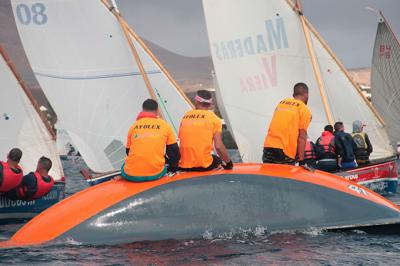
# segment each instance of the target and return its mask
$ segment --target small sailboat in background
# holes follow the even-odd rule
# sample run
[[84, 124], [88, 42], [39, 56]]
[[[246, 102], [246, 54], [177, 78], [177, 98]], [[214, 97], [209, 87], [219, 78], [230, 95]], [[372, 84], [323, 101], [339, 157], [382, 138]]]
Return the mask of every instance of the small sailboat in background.
[[345, 68], [339, 61], [323, 39], [302, 13], [299, 1], [263, 0], [246, 1], [242, 0], [233, 1], [225, 0], [203, 0], [205, 14], [212, 56], [221, 95], [228, 121], [244, 162], [260, 162], [264, 138], [276, 104], [282, 99], [292, 94], [293, 85], [298, 82], [304, 82], [311, 88], [309, 103], [313, 117], [308, 133], [312, 140], [318, 138], [325, 125], [340, 121], [344, 122], [346, 128], [351, 129], [353, 120], [360, 120], [368, 125], [366, 130], [374, 146], [374, 152], [370, 155], [375, 164], [370, 167], [356, 169], [339, 174], [352, 180], [379, 190], [383, 188], [390, 192], [395, 192], [397, 187], [397, 168], [393, 157], [394, 151], [390, 144], [383, 120], [352, 79]]
[[[81, 1], [77, 0], [55, 1], [46, 0], [38, 2], [23, 0], [12, 0], [13, 11], [19, 34], [26, 53], [38, 82], [55, 111], [60, 122], [88, 166], [93, 172], [106, 174], [98, 174], [98, 178], [107, 178], [117, 174], [125, 158], [125, 143], [128, 130], [141, 110], [141, 105], [145, 99], [152, 98], [158, 101], [160, 108], [160, 116], [172, 125], [176, 134], [183, 114], [193, 107], [176, 83], [143, 42], [121, 17], [118, 8], [106, 1], [94, 0]], [[74, 19], [70, 18], [74, 13]]]
[[45, 118], [40, 111], [38, 105], [28, 89], [16, 71], [8, 56], [2, 47], [0, 47], [0, 81], [1, 85], [0, 110], [1, 115], [0, 122], [1, 133], [0, 144], [0, 155], [2, 160], [6, 159], [7, 154], [11, 148], [18, 147], [24, 152], [21, 161], [21, 166], [25, 174], [35, 170], [38, 159], [43, 155], [51, 159], [53, 164], [50, 174], [56, 181], [51, 191], [44, 197], [40, 199], [28, 202], [20, 200], [10, 200], [4, 196], [0, 196], [0, 223], [9, 222], [13, 222], [17, 220], [25, 220], [31, 218], [52, 205], [64, 198], [65, 183], [62, 165], [58, 156], [55, 141], [55, 134]]
[[[392, 146], [397, 149], [397, 145], [400, 140], [400, 43], [390, 26], [388, 22], [381, 11], [376, 11], [380, 17], [377, 30], [373, 53], [371, 73], [371, 95], [372, 103], [385, 120], [389, 136]], [[375, 11], [370, 8], [368, 9]]]

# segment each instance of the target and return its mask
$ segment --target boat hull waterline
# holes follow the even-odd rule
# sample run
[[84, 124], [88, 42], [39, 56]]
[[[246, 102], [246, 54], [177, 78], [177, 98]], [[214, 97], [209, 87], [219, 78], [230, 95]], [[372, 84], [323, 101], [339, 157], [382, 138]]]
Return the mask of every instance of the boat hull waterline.
[[91, 187], [72, 196], [45, 211], [25, 225], [8, 241], [0, 243], [0, 247], [19, 246], [41, 244], [53, 241], [72, 241], [85, 244], [108, 244], [127, 243], [145, 240], [182, 239], [200, 238], [206, 231], [218, 235], [231, 232], [238, 229], [248, 229], [265, 228], [267, 232], [287, 230], [301, 230], [311, 228], [341, 228], [367, 225], [392, 224], [400, 222], [400, 210], [396, 205], [371, 191], [341, 177], [318, 171], [312, 173], [300, 167], [281, 165], [257, 164], [238, 165], [231, 171], [222, 170], [200, 173], [183, 173], [151, 182], [134, 183], [123, 180], [113, 180]]
[[65, 198], [65, 182], [61, 181], [57, 181], [49, 193], [45, 196], [39, 199], [31, 201], [13, 200], [8, 199], [4, 196], [0, 196], [0, 224], [22, 222], [32, 218], [51, 206], [59, 202]]

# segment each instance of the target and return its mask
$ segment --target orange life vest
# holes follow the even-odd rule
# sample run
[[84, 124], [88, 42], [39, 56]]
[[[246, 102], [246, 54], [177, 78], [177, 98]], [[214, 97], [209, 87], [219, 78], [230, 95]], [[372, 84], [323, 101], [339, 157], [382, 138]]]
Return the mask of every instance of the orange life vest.
[[314, 160], [316, 159], [316, 155], [315, 150], [311, 142], [312, 141], [307, 140], [306, 142], [306, 146], [304, 152], [304, 159], [307, 160]]
[[22, 169], [18, 166], [17, 165], [17, 170], [19, 170], [19, 173], [17, 173], [5, 162], [0, 161], [3, 167], [3, 177], [1, 181], [0, 182], [0, 192], [7, 192], [13, 189], [18, 186], [21, 182], [23, 177], [23, 173]]
[[32, 196], [32, 199], [38, 199], [48, 194], [53, 186], [54, 185], [54, 181], [53, 177], [49, 176], [48, 177], [50, 180], [50, 182], [46, 182], [42, 176], [37, 172], [34, 172], [37, 182], [37, 189], [36, 193]]

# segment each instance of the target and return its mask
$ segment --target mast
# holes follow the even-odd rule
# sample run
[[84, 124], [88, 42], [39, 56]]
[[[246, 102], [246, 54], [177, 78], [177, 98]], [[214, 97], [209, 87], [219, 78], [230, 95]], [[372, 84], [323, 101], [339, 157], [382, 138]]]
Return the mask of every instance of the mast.
[[194, 108], [193, 104], [186, 95], [181, 88], [170, 74], [168, 71], [157, 58], [143, 41], [136, 33], [128, 24], [122, 17], [122, 20], [125, 26], [134, 39], [142, 46], [145, 51], [161, 70], [166, 76], [169, 80], [174, 86], [180, 94], [191, 107]]
[[17, 71], [15, 67], [10, 58], [3, 48], [4, 47], [0, 46], [0, 53], [15, 77], [23, 91], [29, 100], [35, 110], [39, 116], [42, 122], [43, 122], [51, 137], [55, 142], [56, 138], [56, 134], [53, 129], [50, 125], [48, 121], [40, 110], [40, 108], [36, 100], [21, 77]]
[[317, 31], [311, 23], [305, 18], [304, 18], [306, 25], [321, 43], [322, 45], [336, 63], [347, 78], [351, 83], [361, 97], [376, 117], [382, 126], [386, 126], [384, 120], [373, 105], [372, 104], [365, 96], [362, 92], [360, 88], [355, 82], [347, 70], [344, 66], [339, 60], [334, 53], [330, 48], [322, 37]]
[[[152, 99], [158, 101], [147, 74], [142, 63], [139, 55], [131, 39], [130, 38], [127, 28], [126, 28], [115, 1], [116, 0], [111, 0], [112, 2], [111, 6], [105, 1], [107, 0], [101, 0], [104, 5], [112, 12], [117, 19], [124, 33], [124, 35], [129, 45], [131, 51], [133, 55], [135, 62], [136, 62], [147, 89]], [[161, 117], [163, 117], [163, 113], [162, 113], [159, 108], [158, 113]]]
[[314, 48], [310, 37], [310, 33], [308, 28], [306, 24], [305, 18], [303, 14], [301, 5], [300, 0], [296, 0], [296, 4], [295, 9], [299, 16], [303, 30], [306, 42], [307, 47], [310, 57], [312, 64], [313, 69], [317, 82], [323, 104], [327, 119], [329, 124], [333, 125], [334, 121], [328, 101], [326, 92], [324, 84], [321, 75], [320, 69], [317, 60]]

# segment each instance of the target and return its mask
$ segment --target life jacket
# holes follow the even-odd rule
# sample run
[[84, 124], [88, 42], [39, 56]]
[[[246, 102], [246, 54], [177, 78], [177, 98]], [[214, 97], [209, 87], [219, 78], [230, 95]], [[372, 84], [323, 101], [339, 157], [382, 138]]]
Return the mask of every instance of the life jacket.
[[304, 159], [307, 160], [316, 160], [316, 154], [315, 150], [314, 145], [311, 141], [307, 140], [306, 143], [306, 145], [304, 153]]
[[18, 197], [21, 199], [27, 200], [31, 200], [38, 199], [44, 196], [48, 193], [49, 193], [54, 184], [54, 179], [50, 176], [46, 177], [50, 179], [50, 181], [46, 182], [42, 176], [37, 172], [35, 172], [33, 173], [36, 178], [36, 190], [34, 194], [30, 197], [26, 195], [26, 188], [23, 187], [25, 186], [19, 186], [17, 190], [18, 190]]
[[357, 162], [362, 163], [368, 162], [369, 160], [369, 154], [367, 150], [367, 146], [365, 134], [364, 132], [359, 132], [357, 133], [353, 133], [351, 134], [354, 142], [356, 145], [355, 155]]
[[0, 161], [1, 165], [2, 165], [3, 171], [2, 180], [0, 180], [0, 192], [7, 192], [17, 187], [21, 182], [23, 177], [23, 173], [22, 169], [18, 166], [17, 165], [17, 169], [13, 169], [5, 162]]
[[335, 137], [332, 133], [328, 131], [324, 131], [321, 136], [317, 141], [317, 158], [318, 160], [325, 159], [336, 159]]

